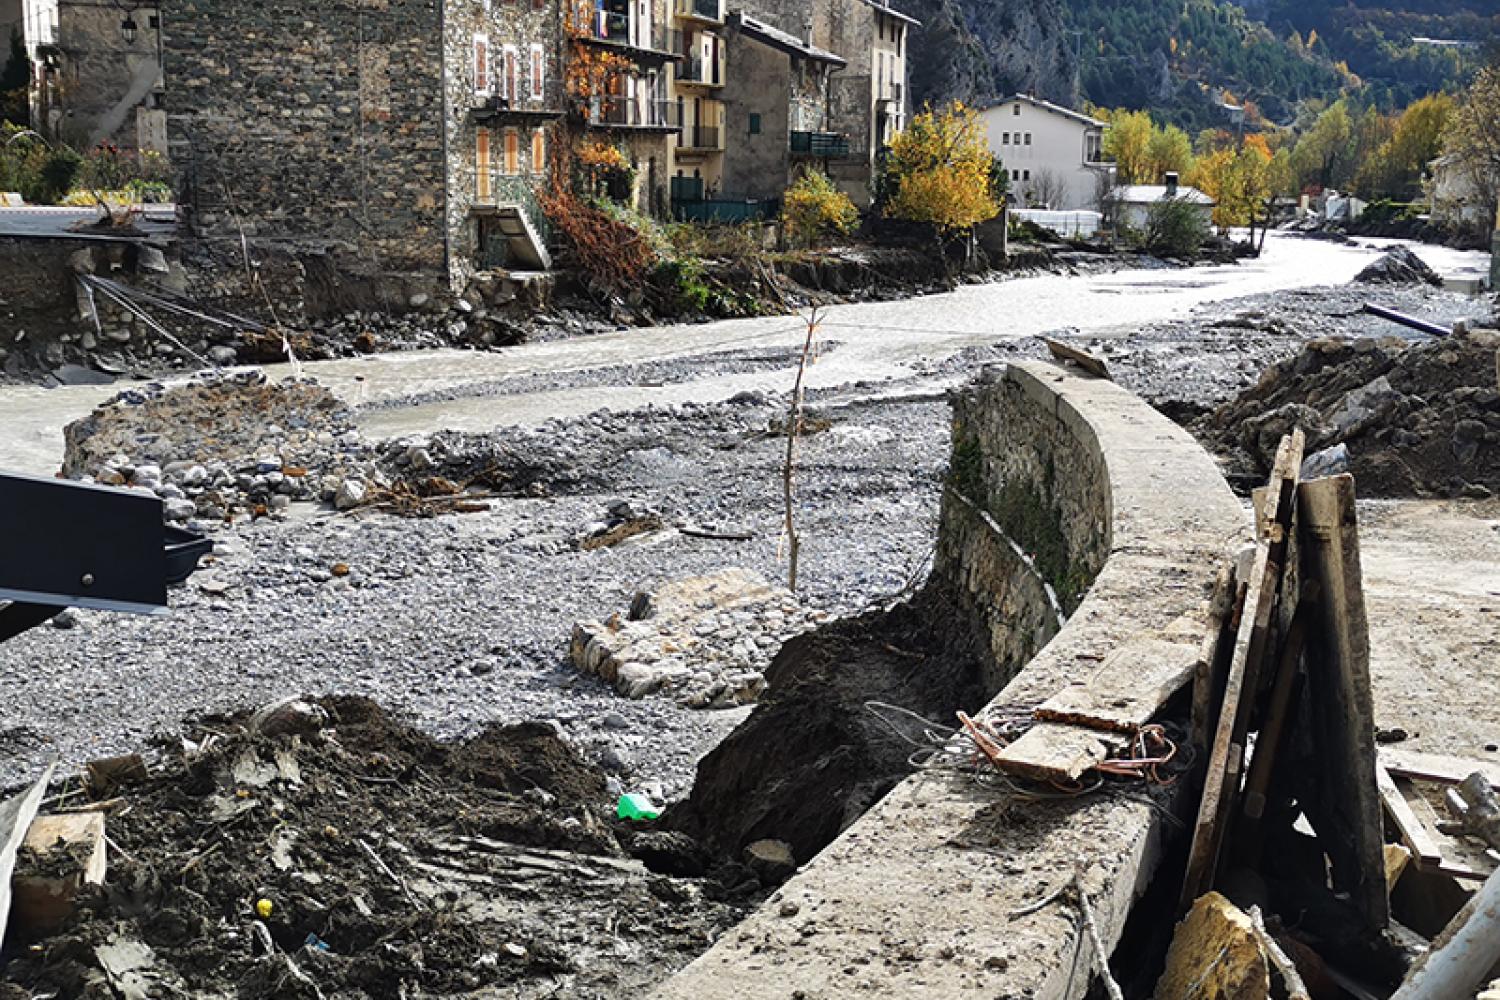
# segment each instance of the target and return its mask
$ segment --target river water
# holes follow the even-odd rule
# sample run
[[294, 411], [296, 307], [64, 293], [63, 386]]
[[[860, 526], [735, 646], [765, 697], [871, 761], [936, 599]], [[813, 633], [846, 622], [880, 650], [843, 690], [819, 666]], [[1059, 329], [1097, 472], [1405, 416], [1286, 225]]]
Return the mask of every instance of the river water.
[[[895, 302], [853, 304], [827, 309], [819, 336], [841, 344], [808, 371], [809, 388], [903, 379], [966, 348], [1052, 332], [1125, 333], [1142, 324], [1181, 317], [1202, 306], [1244, 296], [1310, 286], [1346, 283], [1378, 254], [1372, 246], [1355, 247], [1271, 233], [1261, 258], [1235, 265], [1127, 270], [1087, 277], [1046, 275], [964, 286], [952, 292]], [[365, 407], [360, 422], [373, 437], [446, 429], [476, 430], [533, 424], [601, 409], [724, 399], [744, 390], [782, 391], [791, 383], [784, 368], [695, 377], [689, 372], [661, 384], [623, 384], [491, 394], [484, 387], [517, 376], [566, 375], [619, 366], [677, 362], [730, 351], [797, 348], [806, 334], [798, 318], [784, 316], [638, 329], [515, 347], [488, 353], [452, 350], [401, 353], [310, 363], [303, 366], [355, 406]], [[0, 469], [51, 475], [61, 462], [62, 427], [119, 390], [109, 386], [41, 388], [0, 386]], [[1413, 249], [1445, 276], [1468, 276], [1487, 266], [1487, 255], [1414, 245]], [[290, 372], [285, 365], [268, 368], [274, 378]]]

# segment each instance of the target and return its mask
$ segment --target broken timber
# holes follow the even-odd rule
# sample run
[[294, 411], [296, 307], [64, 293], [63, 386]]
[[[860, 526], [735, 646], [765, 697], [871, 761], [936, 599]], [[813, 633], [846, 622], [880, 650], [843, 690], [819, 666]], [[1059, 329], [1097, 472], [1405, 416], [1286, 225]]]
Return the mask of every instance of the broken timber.
[[29, 789], [0, 804], [0, 945], [3, 945], [12, 901], [12, 878], [17, 852], [22, 845], [33, 821], [37, 814], [56, 765], [55, 760]]
[[1308, 653], [1317, 667], [1308, 671], [1313, 730], [1319, 749], [1316, 778], [1320, 794], [1303, 804], [1330, 858], [1334, 891], [1347, 892], [1373, 928], [1384, 928], [1389, 920], [1389, 906], [1383, 877], [1383, 842], [1373, 734], [1375, 728], [1369, 664], [1368, 628], [1364, 604], [1353, 478], [1347, 474], [1303, 483], [1298, 490], [1298, 517], [1304, 577], [1318, 580], [1319, 589], [1307, 635]]
[[1500, 790], [1500, 763], [1489, 761], [1476, 761], [1436, 754], [1385, 747], [1378, 751], [1379, 762], [1391, 775], [1446, 784], [1460, 784], [1471, 774], [1477, 772], [1484, 774], [1493, 789]]
[[1304, 451], [1304, 436], [1299, 429], [1282, 440], [1272, 471], [1265, 502], [1266, 525], [1257, 518], [1257, 548], [1243, 615], [1225, 688], [1223, 704], [1216, 728], [1180, 903], [1184, 910], [1214, 885], [1231, 815], [1235, 815], [1251, 714], [1278, 607], [1292, 530], [1299, 471]]
[[1061, 341], [1046, 337], [1041, 337], [1055, 360], [1071, 364], [1092, 376], [1112, 381], [1112, 376], [1103, 360], [1090, 353]]
[[1197, 646], [1144, 637], [1130, 640], [1106, 656], [1088, 683], [1067, 687], [1043, 703], [1034, 713], [1039, 722], [999, 754], [997, 762], [1004, 771], [1033, 779], [1072, 782], [1127, 746], [1133, 733], [1152, 718], [1162, 706], [1198, 673], [1200, 652]]

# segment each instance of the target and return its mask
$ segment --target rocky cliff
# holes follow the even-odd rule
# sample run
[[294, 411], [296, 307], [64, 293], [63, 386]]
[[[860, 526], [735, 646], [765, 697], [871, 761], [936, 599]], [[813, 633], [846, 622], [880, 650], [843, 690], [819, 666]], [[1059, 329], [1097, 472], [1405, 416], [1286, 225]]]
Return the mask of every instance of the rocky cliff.
[[1078, 97], [1071, 35], [1066, 31], [1061, 0], [909, 0], [902, 7], [924, 23], [913, 39], [912, 90], [917, 108], [925, 102], [937, 103], [956, 98], [972, 104], [1019, 91], [1034, 91], [1039, 97], [1071, 105]]

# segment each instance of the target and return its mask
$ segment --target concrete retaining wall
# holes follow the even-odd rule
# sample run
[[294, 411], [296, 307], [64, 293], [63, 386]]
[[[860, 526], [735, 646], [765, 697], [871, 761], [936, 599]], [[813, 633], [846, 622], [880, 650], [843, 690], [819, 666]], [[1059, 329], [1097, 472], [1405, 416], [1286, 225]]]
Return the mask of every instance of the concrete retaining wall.
[[[657, 992], [661, 1000], [744, 1000], [749, 997], [1050, 998], [1080, 998], [1089, 986], [1089, 957], [1079, 952], [1075, 910], [1057, 903], [1012, 921], [1007, 914], [1048, 894], [1081, 870], [1107, 942], [1117, 942], [1132, 903], [1152, 877], [1159, 855], [1159, 815], [1139, 799], [1107, 794], [1042, 804], [1007, 801], [996, 789], [950, 773], [926, 772], [905, 780], [751, 916]], [[1104, 654], [1135, 635], [1198, 640], [1202, 609], [1221, 558], [1249, 536], [1249, 521], [1205, 452], [1185, 432], [1112, 382], [1085, 379], [1042, 363], [1022, 363], [991, 371], [956, 401], [953, 483], [944, 505], [936, 573], [960, 582], [991, 636], [998, 705], [1034, 705], [1087, 674]], [[1071, 615], [1059, 630], [1047, 596], [1049, 587]]]

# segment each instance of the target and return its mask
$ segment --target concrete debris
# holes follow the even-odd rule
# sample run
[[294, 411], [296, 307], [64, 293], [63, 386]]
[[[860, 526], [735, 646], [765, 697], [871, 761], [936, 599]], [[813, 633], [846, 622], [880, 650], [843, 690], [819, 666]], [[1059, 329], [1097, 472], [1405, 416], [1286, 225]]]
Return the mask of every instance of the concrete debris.
[[677, 580], [653, 591], [637, 593], [626, 619], [617, 614], [605, 621], [584, 621], [574, 624], [569, 656], [576, 668], [603, 678], [628, 698], [637, 699], [658, 693], [673, 697], [680, 705], [693, 708], [725, 708], [755, 702], [765, 688], [764, 670], [785, 640], [827, 618], [826, 614], [803, 606], [793, 594], [748, 571], [734, 569], [707, 576]]

